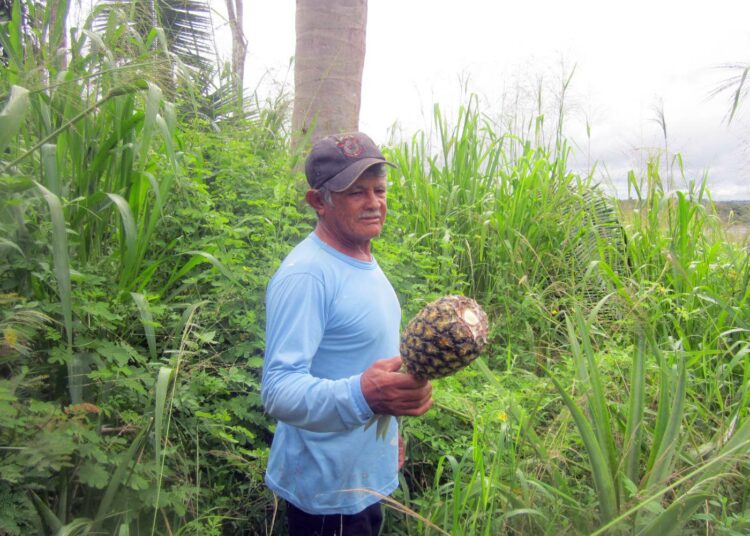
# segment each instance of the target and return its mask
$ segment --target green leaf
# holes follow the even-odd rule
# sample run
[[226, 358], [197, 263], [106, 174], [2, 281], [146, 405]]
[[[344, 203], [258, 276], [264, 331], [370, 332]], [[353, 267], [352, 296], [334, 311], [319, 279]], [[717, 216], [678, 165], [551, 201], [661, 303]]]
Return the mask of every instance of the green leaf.
[[165, 462], [162, 458], [162, 442], [166, 442], [164, 422], [165, 416], [167, 412], [167, 397], [173, 372], [173, 369], [168, 367], [161, 367], [159, 370], [156, 385], [155, 408], [155, 448], [157, 465], [160, 466]]
[[62, 196], [62, 190], [59, 178], [57, 164], [57, 157], [56, 153], [57, 149], [55, 144], [44, 144], [41, 148], [41, 155], [43, 176], [46, 187], [57, 196]]
[[107, 360], [107, 361], [112, 362], [119, 366], [123, 366], [127, 365], [131, 357], [131, 352], [126, 348], [117, 343], [114, 343], [110, 341], [100, 341], [95, 346], [96, 352]]
[[21, 126], [26, 112], [29, 106], [29, 91], [23, 87], [15, 85], [11, 87], [10, 96], [8, 101], [0, 114], [0, 155], [4, 154], [12, 139], [17, 133]]
[[45, 525], [50, 533], [56, 533], [62, 529], [63, 525], [60, 520], [47, 505], [47, 504], [42, 501], [37, 494], [32, 491], [29, 491], [33, 503]]
[[139, 293], [131, 292], [131, 295], [139, 311], [142, 325], [143, 325], [151, 358], [155, 362], [157, 357], [156, 341], [153, 318], [146, 299], [145, 296]]
[[136, 455], [140, 449], [150, 426], [144, 426], [136, 436], [127, 451], [122, 457], [115, 470], [99, 505], [92, 529], [96, 529], [108, 516], [113, 502], [117, 492], [124, 481], [126, 476], [131, 472], [132, 463], [136, 460]]
[[[72, 348], [73, 339], [72, 314], [72, 293], [67, 234], [67, 229], [60, 200], [57, 196], [39, 183], [35, 182], [36, 186], [40, 190], [48, 205], [52, 224], [52, 245], [54, 268], [62, 308], [68, 348]], [[71, 401], [74, 405], [82, 402], [84, 377], [80, 372], [84, 367], [77, 353], [72, 359], [68, 360], [68, 387]]]
[[82, 483], [98, 489], [104, 489], [109, 481], [110, 475], [106, 469], [100, 464], [91, 461], [87, 461], [82, 464], [79, 470], [79, 477]]
[[615, 490], [615, 485], [605, 451], [599, 443], [596, 433], [584, 414], [550, 371], [543, 367], [543, 369], [553, 383], [573, 417], [580, 434], [589, 457], [600, 507], [602, 522], [606, 523], [615, 517], [618, 511]]
[[121, 279], [124, 287], [124, 282], [129, 281], [135, 274], [137, 267], [137, 231], [134, 217], [128, 202], [118, 194], [109, 193], [105, 194], [110, 198], [116, 206], [120, 214], [122, 225], [124, 242], [123, 251], [123, 262], [121, 275]]

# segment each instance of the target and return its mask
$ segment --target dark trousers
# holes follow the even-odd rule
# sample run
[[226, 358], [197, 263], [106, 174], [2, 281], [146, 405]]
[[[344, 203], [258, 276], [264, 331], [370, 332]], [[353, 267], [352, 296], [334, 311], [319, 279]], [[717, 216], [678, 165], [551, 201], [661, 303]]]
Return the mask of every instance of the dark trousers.
[[383, 519], [380, 503], [375, 504], [356, 514], [350, 515], [335, 514], [331, 515], [314, 515], [304, 512], [287, 501], [287, 514], [290, 536], [378, 536]]

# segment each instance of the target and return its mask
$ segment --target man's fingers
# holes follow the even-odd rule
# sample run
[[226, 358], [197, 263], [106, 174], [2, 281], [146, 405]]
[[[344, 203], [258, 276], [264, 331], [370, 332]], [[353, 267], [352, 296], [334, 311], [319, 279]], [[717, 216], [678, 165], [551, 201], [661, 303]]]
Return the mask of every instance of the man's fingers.
[[395, 356], [395, 357], [383, 359], [377, 361], [373, 363], [372, 367], [382, 370], [390, 372], [395, 372], [399, 370], [402, 364], [402, 360], [400, 356]]
[[406, 405], [406, 404], [401, 407], [395, 408], [395, 414], [399, 415], [410, 416], [419, 416], [423, 414], [430, 409], [433, 404], [433, 399], [429, 397], [418, 402]]
[[430, 397], [429, 399], [422, 403], [419, 407], [412, 409], [404, 411], [403, 415], [410, 416], [418, 416], [422, 415], [430, 409], [433, 404], [433, 399]]
[[427, 380], [417, 379], [409, 374], [398, 371], [401, 365], [401, 358], [397, 356], [393, 358], [380, 360], [376, 362], [362, 374], [360, 381], [363, 396], [374, 413], [394, 415], [419, 415], [430, 409], [432, 386]]

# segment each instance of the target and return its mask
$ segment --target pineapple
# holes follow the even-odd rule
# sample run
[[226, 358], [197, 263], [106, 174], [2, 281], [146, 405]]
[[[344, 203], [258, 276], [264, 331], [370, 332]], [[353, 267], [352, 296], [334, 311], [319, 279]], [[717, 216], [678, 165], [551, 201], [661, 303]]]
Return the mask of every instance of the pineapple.
[[[400, 347], [400, 351], [403, 361], [402, 370], [422, 379], [434, 379], [451, 375], [475, 360], [486, 343], [488, 328], [487, 316], [478, 303], [468, 297], [449, 295], [438, 299], [428, 304], [410, 321], [402, 335]], [[388, 431], [389, 415], [381, 415], [374, 417], [365, 427], [366, 431], [374, 422], [378, 422], [377, 431], [378, 438], [383, 439]]]
[[487, 315], [474, 300], [461, 296], [445, 296], [434, 301], [423, 308], [409, 323], [402, 336], [400, 350], [406, 371], [419, 378], [432, 379], [448, 376], [471, 363], [478, 355], [486, 343], [488, 327]]

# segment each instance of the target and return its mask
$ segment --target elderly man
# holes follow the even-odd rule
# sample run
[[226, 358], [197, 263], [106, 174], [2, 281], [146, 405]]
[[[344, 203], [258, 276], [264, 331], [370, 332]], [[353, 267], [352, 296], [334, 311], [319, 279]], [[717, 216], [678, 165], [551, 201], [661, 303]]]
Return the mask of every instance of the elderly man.
[[268, 413], [278, 420], [266, 474], [267, 485], [287, 502], [290, 534], [377, 535], [382, 521], [379, 498], [392, 493], [398, 484], [397, 474], [400, 464], [400, 440], [396, 420], [392, 418], [385, 441], [377, 439], [375, 427], [364, 427], [375, 414], [421, 416], [432, 404], [430, 383], [400, 372], [401, 359], [398, 355], [401, 312], [397, 296], [371, 253], [371, 240], [380, 234], [386, 217], [386, 160], [370, 138], [361, 132], [324, 138], [314, 145], [304, 167], [310, 188], [304, 197], [318, 216], [316, 230], [292, 250], [273, 277], [267, 289], [266, 351], [262, 383], [262, 401]]

